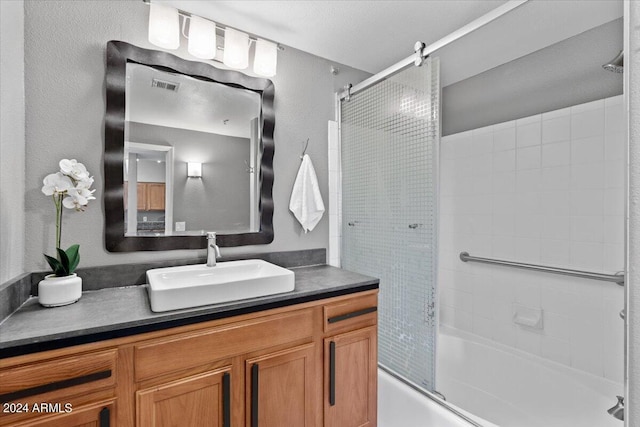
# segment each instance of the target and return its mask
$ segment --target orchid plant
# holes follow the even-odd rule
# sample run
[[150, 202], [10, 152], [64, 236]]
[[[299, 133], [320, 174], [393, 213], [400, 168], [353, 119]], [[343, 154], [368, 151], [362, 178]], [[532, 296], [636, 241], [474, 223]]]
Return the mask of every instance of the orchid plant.
[[44, 254], [46, 260], [57, 277], [63, 277], [73, 274], [80, 260], [78, 243], [71, 246], [66, 250], [61, 249], [62, 217], [63, 208], [72, 209], [78, 211], [84, 211], [89, 201], [96, 199], [93, 195], [96, 189], [90, 190], [94, 180], [89, 174], [85, 166], [74, 159], [62, 159], [59, 163], [60, 171], [46, 176], [43, 181], [42, 193], [52, 197], [56, 210], [56, 258]]

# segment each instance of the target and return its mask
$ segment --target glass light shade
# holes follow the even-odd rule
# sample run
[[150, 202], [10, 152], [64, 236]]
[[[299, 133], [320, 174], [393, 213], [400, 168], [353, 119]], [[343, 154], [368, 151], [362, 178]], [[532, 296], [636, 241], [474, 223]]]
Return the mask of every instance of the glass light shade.
[[177, 9], [154, 3], [150, 4], [148, 39], [150, 43], [165, 49], [178, 49], [180, 42], [179, 17]]
[[225, 33], [223, 63], [230, 68], [239, 69], [244, 69], [248, 67], [249, 53], [249, 38], [248, 34], [230, 28], [226, 28]]
[[188, 177], [201, 178], [202, 176], [202, 163], [196, 162], [188, 162], [187, 165], [187, 175]]
[[255, 47], [255, 53], [253, 70], [256, 74], [267, 77], [272, 77], [276, 75], [277, 61], [277, 44], [261, 39], [257, 39]]
[[216, 55], [216, 28], [215, 23], [193, 15], [190, 19], [189, 33], [188, 48], [188, 52], [195, 57], [203, 59], [213, 59]]

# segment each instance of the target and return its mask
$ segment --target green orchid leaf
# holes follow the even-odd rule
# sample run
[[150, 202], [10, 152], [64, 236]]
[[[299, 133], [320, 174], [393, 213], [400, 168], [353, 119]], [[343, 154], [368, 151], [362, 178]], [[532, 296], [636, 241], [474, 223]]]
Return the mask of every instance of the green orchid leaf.
[[58, 259], [52, 257], [45, 254], [43, 254], [53, 272], [56, 276], [63, 276], [64, 274], [64, 269]]
[[70, 274], [69, 271], [70, 262], [68, 257], [65, 251], [60, 248], [57, 248], [58, 255], [60, 263], [62, 267], [64, 273], [63, 276], [67, 276]]
[[75, 244], [71, 246], [66, 250], [66, 254], [68, 258], [70, 263], [69, 266], [69, 274], [72, 274], [74, 272], [78, 265], [80, 260], [79, 249], [79, 245]]

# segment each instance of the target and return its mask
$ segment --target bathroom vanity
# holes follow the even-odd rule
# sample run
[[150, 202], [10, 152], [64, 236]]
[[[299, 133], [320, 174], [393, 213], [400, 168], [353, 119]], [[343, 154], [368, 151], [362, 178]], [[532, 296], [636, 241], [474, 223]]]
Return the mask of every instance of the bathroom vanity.
[[[323, 265], [327, 255], [322, 249], [321, 260], [295, 269], [295, 287], [280, 288], [282, 277], [271, 275], [277, 294], [256, 293], [242, 299], [240, 285], [226, 277], [225, 288], [232, 297], [203, 301], [199, 271], [193, 272], [189, 261], [175, 261], [182, 276], [175, 282], [141, 286], [145, 273], [138, 264], [98, 267], [83, 272], [85, 293], [77, 303], [53, 309], [41, 308], [35, 296], [10, 308], [20, 307], [0, 324], [0, 426], [121, 427], [200, 426], [232, 427], [375, 427], [377, 414], [377, 279]], [[217, 245], [224, 247], [266, 244], [274, 241], [272, 193], [275, 113], [273, 82], [117, 41], [107, 43], [106, 112], [104, 166], [105, 246], [109, 252], [218, 248], [207, 238], [203, 230], [219, 230]], [[215, 121], [208, 114], [204, 123], [218, 127], [195, 131], [172, 113], [170, 118], [186, 125], [177, 132], [174, 121], [146, 123], [147, 107], [167, 105], [153, 99], [166, 95], [167, 79], [177, 82], [184, 97], [180, 105], [194, 105], [205, 112], [202, 93], [209, 93], [208, 109], [236, 108]], [[29, 276], [14, 294], [28, 296], [37, 280]], [[251, 266], [241, 262], [234, 275], [239, 276]], [[222, 285], [214, 281], [217, 288], [209, 293], [221, 298]], [[188, 151], [200, 153], [200, 157], [184, 162]], [[251, 289], [265, 291], [268, 281], [263, 280]], [[286, 266], [298, 265], [292, 256], [284, 255]], [[199, 174], [190, 172], [191, 162], [199, 163]], [[177, 196], [194, 193], [197, 197], [185, 201]], [[239, 178], [222, 169], [230, 164]], [[194, 104], [188, 93], [199, 93]], [[211, 191], [202, 196], [203, 187]]]
[[115, 288], [85, 293], [79, 302], [66, 308], [46, 309], [38, 307], [33, 298], [0, 326], [0, 392], [3, 409], [0, 418], [0, 426], [162, 426], [166, 425], [257, 426], [376, 426], [377, 388], [377, 280], [328, 266], [296, 268], [296, 290], [289, 293], [193, 309], [162, 313], [151, 313], [144, 287]]

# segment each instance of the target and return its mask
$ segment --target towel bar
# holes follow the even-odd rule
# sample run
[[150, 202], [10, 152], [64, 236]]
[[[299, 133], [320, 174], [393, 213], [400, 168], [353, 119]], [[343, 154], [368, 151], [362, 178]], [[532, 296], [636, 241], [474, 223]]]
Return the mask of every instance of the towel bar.
[[477, 262], [531, 270], [570, 276], [617, 283], [619, 286], [624, 286], [625, 280], [625, 276], [623, 273], [613, 274], [607, 274], [562, 268], [558, 267], [523, 263], [505, 260], [487, 258], [472, 256], [467, 252], [461, 252], [459, 256], [463, 262]]

